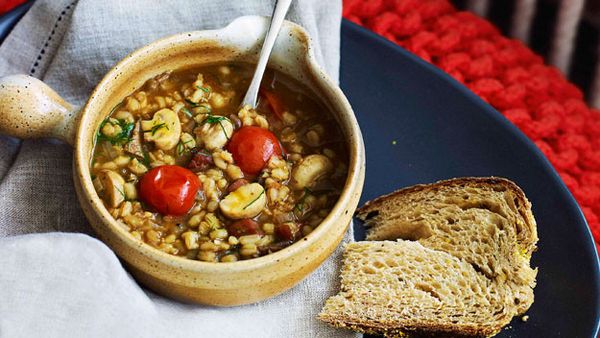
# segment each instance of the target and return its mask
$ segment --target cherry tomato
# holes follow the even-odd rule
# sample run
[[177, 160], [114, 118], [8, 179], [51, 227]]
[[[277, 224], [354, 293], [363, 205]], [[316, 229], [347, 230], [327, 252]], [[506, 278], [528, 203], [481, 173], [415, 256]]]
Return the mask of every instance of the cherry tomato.
[[152, 169], [145, 174], [141, 179], [139, 183], [140, 199], [164, 215], [172, 215], [177, 216], [186, 214], [193, 205], [198, 191], [202, 185], [197, 176], [191, 171], [183, 167], [172, 165], [164, 165]]
[[243, 219], [236, 221], [227, 226], [228, 235], [232, 235], [238, 237], [246, 235], [258, 234], [263, 235], [264, 233], [257, 222], [251, 219]]
[[268, 105], [272, 112], [277, 118], [282, 119], [283, 113], [285, 109], [283, 104], [277, 95], [263, 88], [261, 88], [260, 93], [267, 101]]
[[264, 168], [266, 164], [273, 155], [283, 156], [282, 147], [278, 139], [273, 133], [266, 129], [255, 126], [247, 126], [239, 129], [233, 134], [227, 148], [232, 155], [235, 162], [244, 173], [252, 176], [257, 174]]

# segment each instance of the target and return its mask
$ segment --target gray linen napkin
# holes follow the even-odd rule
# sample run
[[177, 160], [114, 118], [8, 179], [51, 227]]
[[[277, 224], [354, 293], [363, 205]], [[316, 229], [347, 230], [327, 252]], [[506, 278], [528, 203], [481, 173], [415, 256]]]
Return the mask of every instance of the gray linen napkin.
[[[42, 336], [49, 337], [122, 337], [206, 336], [217, 337], [331, 337], [354, 336], [350, 333], [332, 329], [314, 319], [325, 299], [337, 290], [341, 248], [316, 271], [292, 290], [270, 300], [242, 307], [223, 309], [178, 303], [153, 294], [138, 286], [107, 246], [87, 234], [93, 235], [76, 201], [71, 174], [72, 153], [69, 146], [53, 140], [32, 140], [23, 142], [0, 135], [0, 289], [0, 335], [8, 337]], [[22, 72], [40, 78], [73, 104], [81, 105], [106, 71], [126, 54], [160, 37], [184, 31], [219, 28], [241, 15], [270, 15], [274, 1], [164, 0], [135, 1], [131, 0], [38, 0], [0, 47], [0, 76]], [[317, 59], [335, 80], [338, 76], [341, 1], [297, 0], [287, 18], [298, 23], [308, 30], [314, 40]], [[352, 239], [350, 232], [343, 241]]]

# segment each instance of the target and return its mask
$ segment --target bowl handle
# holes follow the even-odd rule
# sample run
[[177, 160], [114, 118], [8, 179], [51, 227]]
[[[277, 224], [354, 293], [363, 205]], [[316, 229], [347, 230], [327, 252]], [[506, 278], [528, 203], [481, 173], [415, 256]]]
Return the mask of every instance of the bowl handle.
[[46, 137], [58, 138], [72, 145], [74, 144], [75, 134], [79, 115], [72, 105], [63, 100], [55, 91], [38, 79], [24, 75], [13, 75], [0, 78], [0, 133], [23, 139]]

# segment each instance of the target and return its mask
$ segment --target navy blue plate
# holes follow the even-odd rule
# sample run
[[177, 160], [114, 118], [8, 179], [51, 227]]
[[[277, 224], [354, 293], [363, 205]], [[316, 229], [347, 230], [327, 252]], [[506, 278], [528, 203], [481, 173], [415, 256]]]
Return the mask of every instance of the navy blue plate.
[[[342, 26], [341, 86], [353, 106], [362, 129], [367, 151], [367, 173], [362, 202], [399, 188], [415, 184], [462, 176], [501, 176], [514, 180], [522, 187], [531, 201], [537, 221], [540, 240], [538, 252], [533, 255], [533, 265], [539, 267], [538, 284], [535, 290], [535, 301], [528, 314], [531, 318], [525, 323], [516, 318], [498, 337], [596, 337], [598, 333], [600, 308], [600, 279], [598, 260], [595, 247], [584, 218], [575, 201], [548, 162], [535, 146], [506, 119], [460, 84], [441, 71], [381, 37], [346, 20]], [[0, 18], [0, 41], [28, 8], [27, 4]], [[357, 239], [364, 239], [364, 230], [357, 221], [356, 230]]]
[[[356, 113], [365, 141], [367, 161], [365, 185], [361, 203], [396, 189], [420, 183], [428, 183], [443, 179], [465, 176], [499, 176], [509, 178], [521, 186], [532, 203], [538, 225], [539, 237], [538, 250], [533, 256], [532, 264], [539, 268], [534, 304], [528, 312], [529, 320], [525, 323], [518, 318], [497, 337], [596, 337], [598, 333], [600, 309], [600, 278], [598, 260], [595, 246], [583, 215], [575, 201], [550, 164], [532, 142], [499, 113], [445, 73], [383, 38], [346, 20], [342, 26], [341, 86]], [[357, 239], [364, 239], [364, 229], [357, 221], [355, 227]]]

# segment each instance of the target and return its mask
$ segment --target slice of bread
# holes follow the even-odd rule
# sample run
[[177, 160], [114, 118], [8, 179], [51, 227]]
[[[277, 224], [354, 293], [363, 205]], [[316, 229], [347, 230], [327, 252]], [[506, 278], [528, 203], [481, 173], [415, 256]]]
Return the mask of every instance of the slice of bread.
[[[375, 241], [396, 240], [400, 242], [362, 242], [348, 246], [342, 274], [342, 292], [327, 301], [320, 318], [336, 326], [353, 327], [363, 332], [394, 333], [405, 331], [433, 332], [468, 335], [489, 335], [498, 331], [516, 315], [522, 314], [533, 304], [533, 291], [537, 271], [531, 268], [529, 262], [538, 239], [535, 221], [531, 212], [531, 205], [520, 188], [509, 180], [498, 178], [460, 178], [427, 185], [420, 185], [403, 189], [368, 202], [356, 212], [368, 228], [367, 240]], [[348, 266], [359, 263], [368, 266], [382, 265], [375, 275]], [[409, 263], [412, 269], [390, 267], [390, 261], [402, 267]], [[419, 292], [431, 295], [428, 304]], [[368, 255], [373, 255], [373, 261], [368, 265]], [[457, 283], [452, 287], [441, 280]], [[375, 249], [383, 243], [385, 249]], [[406, 312], [411, 316], [400, 316]], [[460, 291], [452, 294], [451, 289]], [[397, 274], [396, 281], [391, 278]], [[362, 260], [356, 259], [363, 254]]]
[[504, 306], [505, 293], [503, 288], [496, 288], [493, 282], [475, 270], [473, 266], [447, 253], [426, 248], [417, 242], [405, 241], [368, 241], [347, 244], [341, 276], [342, 280], [342, 292], [328, 299], [319, 319], [338, 327], [347, 327], [361, 332], [391, 336], [399, 336], [403, 333], [417, 332], [442, 333], [464, 335], [479, 335], [486, 336], [494, 333], [511, 319], [514, 314]]

